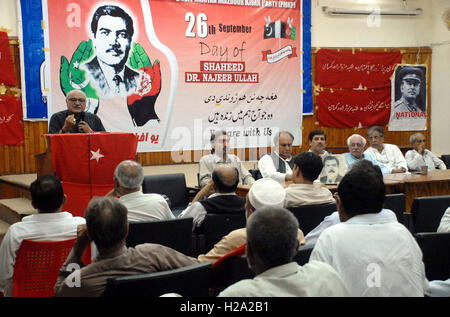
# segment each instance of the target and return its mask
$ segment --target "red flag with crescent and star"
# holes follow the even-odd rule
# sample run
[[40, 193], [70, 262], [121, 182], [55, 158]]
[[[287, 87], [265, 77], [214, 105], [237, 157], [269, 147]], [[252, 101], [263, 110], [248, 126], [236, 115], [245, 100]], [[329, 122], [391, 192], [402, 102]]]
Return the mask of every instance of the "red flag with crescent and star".
[[114, 187], [113, 178], [114, 170], [119, 163], [124, 160], [136, 160], [137, 141], [136, 135], [129, 133], [101, 133], [83, 134], [79, 133], [69, 134], [49, 134], [53, 165], [56, 176], [60, 178], [63, 184], [64, 192], [67, 196], [67, 201], [63, 208], [69, 212], [76, 216], [84, 216], [84, 212], [91, 198], [95, 196], [104, 196]]

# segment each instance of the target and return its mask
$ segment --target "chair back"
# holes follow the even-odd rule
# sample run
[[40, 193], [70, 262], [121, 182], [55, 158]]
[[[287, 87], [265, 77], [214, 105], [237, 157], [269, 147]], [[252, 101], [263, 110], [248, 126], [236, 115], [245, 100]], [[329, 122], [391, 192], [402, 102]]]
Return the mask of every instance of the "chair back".
[[23, 240], [17, 253], [14, 267], [13, 280], [13, 288], [12, 297], [54, 297], [54, 288], [58, 275], [60, 269], [67, 258], [77, 238], [67, 240], [59, 241], [41, 241]]
[[414, 236], [422, 251], [423, 255], [423, 260], [425, 267], [426, 276], [429, 281], [434, 280], [446, 280], [450, 278], [450, 233], [425, 232], [427, 233], [416, 233]]
[[324, 204], [310, 205], [295, 207], [288, 207], [287, 209], [291, 211], [297, 219], [299, 223], [299, 228], [301, 229], [305, 236], [323, 221], [326, 216], [328, 216], [337, 210], [336, 203], [326, 203]]
[[213, 248], [216, 243], [222, 239], [222, 237], [230, 233], [231, 231], [242, 228], [245, 228], [246, 222], [245, 213], [227, 214], [219, 214], [207, 213], [202, 226], [203, 230], [204, 240], [204, 252], [207, 252]]
[[383, 208], [389, 209], [393, 211], [396, 215], [397, 219], [399, 223], [405, 224], [404, 214], [405, 210], [405, 201], [406, 197], [404, 193], [397, 193], [395, 194], [387, 194], [385, 197]]
[[133, 222], [129, 223], [129, 232], [126, 241], [127, 247], [134, 247], [137, 245], [145, 243], [157, 243], [169, 247], [186, 255], [190, 255], [192, 250], [192, 234], [193, 218], [187, 217], [189, 218], [180, 218], [160, 221], [142, 222]]
[[294, 257], [294, 261], [298, 263], [299, 265], [303, 265], [309, 262], [309, 259], [311, 254], [314, 247], [315, 246], [301, 246], [298, 250], [298, 251]]
[[447, 155], [442, 155], [441, 158], [445, 165], [446, 165], [447, 169], [450, 169], [450, 154], [445, 154]]
[[259, 169], [249, 169], [249, 171], [253, 178], [256, 180], [263, 178], [261, 173]]
[[127, 276], [120, 277], [112, 279], [108, 279], [104, 295], [107, 296], [136, 296], [157, 297], [167, 293], [176, 293], [184, 297], [207, 297], [211, 279], [211, 271], [212, 267], [211, 263], [200, 263], [184, 267], [160, 272]]
[[424, 232], [436, 232], [438, 228], [445, 211], [450, 205], [450, 195], [441, 196], [419, 197], [414, 198], [411, 209], [412, 225], [413, 233]]
[[244, 279], [251, 279], [255, 277], [254, 273], [248, 266], [247, 257], [245, 254], [241, 256], [233, 256], [225, 258], [221, 263], [221, 264], [213, 269], [212, 282], [212, 286], [220, 291], [229, 286]]
[[163, 194], [167, 196], [170, 200], [171, 204], [171, 209], [173, 209], [187, 206], [189, 203], [188, 190], [186, 184], [185, 173], [174, 173], [171, 174], [146, 175], [143, 182], [142, 187], [143, 193], [152, 193]]

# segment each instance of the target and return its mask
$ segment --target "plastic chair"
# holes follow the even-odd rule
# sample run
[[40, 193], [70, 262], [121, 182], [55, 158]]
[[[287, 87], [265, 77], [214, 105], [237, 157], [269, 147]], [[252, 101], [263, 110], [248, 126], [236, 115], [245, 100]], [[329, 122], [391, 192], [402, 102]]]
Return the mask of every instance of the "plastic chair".
[[106, 296], [136, 296], [157, 297], [169, 293], [175, 293], [185, 297], [207, 297], [210, 284], [212, 267], [211, 263], [201, 263], [171, 270], [153, 273], [125, 276], [112, 279], [108, 279], [104, 294]]
[[161, 221], [143, 222], [133, 222], [129, 223], [129, 232], [126, 241], [127, 247], [134, 247], [137, 245], [144, 243], [157, 243], [171, 248], [187, 255], [191, 255], [192, 249], [192, 226], [193, 218], [176, 218], [178, 219], [173, 219]]
[[176, 173], [172, 174], [145, 175], [142, 187], [143, 193], [155, 193], [168, 196], [170, 203], [170, 207], [174, 215], [177, 216], [186, 208], [190, 201], [190, 197], [195, 195], [198, 189], [191, 188], [186, 186], [185, 174], [181, 173]]
[[447, 280], [450, 276], [450, 233], [426, 232], [428, 233], [416, 233], [414, 236], [422, 251], [423, 255], [423, 261], [425, 265], [426, 276], [428, 280]]
[[287, 209], [291, 211], [297, 219], [299, 223], [299, 228], [301, 229], [305, 236], [322, 222], [325, 217], [328, 216], [337, 210], [336, 203], [328, 203], [324, 204], [310, 205], [295, 207], [288, 207]]
[[63, 264], [66, 260], [77, 238], [67, 240], [59, 241], [41, 241], [23, 240], [18, 250], [14, 267], [13, 282], [13, 288], [12, 297], [54, 297], [54, 286], [58, 277], [58, 273]]
[[425, 232], [436, 232], [442, 218], [446, 209], [450, 206], [450, 195], [445, 195], [443, 196], [417, 197], [413, 200], [411, 209], [412, 227], [412, 233]]

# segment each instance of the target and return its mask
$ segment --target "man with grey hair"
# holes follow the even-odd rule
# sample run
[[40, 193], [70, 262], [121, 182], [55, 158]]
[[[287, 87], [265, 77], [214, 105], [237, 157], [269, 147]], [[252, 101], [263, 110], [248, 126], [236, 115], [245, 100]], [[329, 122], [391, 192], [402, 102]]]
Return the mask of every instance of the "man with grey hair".
[[298, 229], [298, 221], [292, 213], [282, 207], [264, 207], [256, 210], [247, 222], [247, 241], [246, 250], [248, 265], [255, 272], [256, 278], [242, 280], [230, 286], [220, 293], [218, 297], [279, 297], [292, 296], [296, 297], [323, 296], [348, 296], [348, 293], [341, 279], [336, 272], [330, 265], [316, 261], [312, 261], [302, 266], [298, 265], [293, 259], [298, 247], [297, 235]]
[[137, 162], [130, 160], [125, 160], [118, 164], [114, 173], [114, 189], [112, 194], [116, 194], [119, 198], [119, 201], [127, 207], [128, 211], [128, 222], [151, 221], [174, 219], [175, 217], [171, 211], [167, 202], [161, 194], [151, 193], [143, 194], [141, 188], [144, 178], [144, 172], [142, 166]]
[[365, 150], [364, 154], [369, 154], [373, 156], [378, 162], [383, 164], [389, 169], [390, 173], [403, 173], [407, 171], [407, 164], [405, 159], [401, 151], [396, 145], [384, 143], [384, 139], [385, 135], [383, 129], [378, 126], [371, 126], [367, 131], [367, 137], [371, 146]]
[[258, 162], [258, 168], [263, 178], [271, 178], [279, 182], [291, 181], [293, 176], [292, 174], [293, 168], [292, 155], [292, 145], [295, 137], [289, 132], [284, 130], [277, 133], [274, 137], [273, 145], [271, 153], [263, 155]]
[[212, 175], [212, 181], [198, 192], [192, 201], [192, 204], [182, 211], [178, 218], [193, 217], [193, 230], [202, 226], [204, 220], [207, 213], [233, 214], [244, 213], [245, 211], [245, 199], [235, 194], [239, 181], [239, 173], [237, 168], [227, 165], [219, 165], [214, 168]]
[[212, 149], [211, 154], [202, 157], [199, 162], [199, 186], [202, 188], [212, 182], [212, 173], [216, 166], [221, 165], [227, 165], [236, 168], [239, 174], [239, 184], [252, 184], [255, 180], [250, 173], [244, 166], [239, 158], [233, 154], [228, 154], [229, 148], [229, 137], [225, 130], [216, 130], [211, 134], [210, 141]]
[[390, 172], [388, 168], [384, 164], [377, 162], [375, 158], [371, 154], [367, 153], [363, 153], [364, 149], [366, 145], [366, 139], [358, 134], [352, 134], [347, 140], [347, 144], [350, 152], [344, 154], [346, 163], [347, 170], [349, 170], [352, 165], [360, 160], [364, 159], [370, 161], [375, 165], [379, 166], [383, 174], [389, 174]]
[[[59, 271], [59, 275], [54, 288], [56, 297], [98, 297], [103, 296], [108, 279], [112, 278], [170, 270], [198, 263], [197, 260], [163, 245], [148, 243], [138, 245], [134, 247], [127, 248], [126, 243], [129, 227], [127, 219], [127, 208], [116, 199], [109, 197], [94, 197], [90, 202], [85, 212], [86, 225], [80, 225], [77, 229], [77, 240], [65, 262]], [[93, 262], [86, 266], [81, 259], [85, 250], [93, 240], [98, 250], [99, 254]], [[75, 264], [79, 266], [77, 270], [69, 269]], [[78, 276], [79, 282], [76, 282]]]
[[414, 171], [415, 170], [421, 170], [421, 166], [427, 166], [428, 171], [432, 171], [436, 169], [446, 169], [446, 164], [430, 151], [426, 149], [426, 140], [425, 136], [421, 133], [416, 133], [410, 136], [410, 143], [414, 149], [408, 151], [405, 156], [406, 161], [409, 169]]

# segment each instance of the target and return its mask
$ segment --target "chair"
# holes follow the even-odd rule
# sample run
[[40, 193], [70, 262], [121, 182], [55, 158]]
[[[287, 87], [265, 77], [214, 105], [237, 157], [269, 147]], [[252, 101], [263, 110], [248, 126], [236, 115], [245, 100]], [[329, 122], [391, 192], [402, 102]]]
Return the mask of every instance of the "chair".
[[423, 255], [423, 261], [425, 265], [426, 276], [428, 280], [445, 280], [450, 278], [450, 233], [426, 232], [428, 233], [416, 233], [414, 236], [422, 251]]
[[447, 169], [450, 169], [450, 154], [446, 154], [448, 155], [442, 155], [441, 158], [445, 165], [446, 165]]
[[301, 246], [298, 250], [297, 254], [294, 257], [294, 261], [298, 263], [299, 265], [303, 265], [309, 262], [309, 259], [311, 254], [314, 247], [315, 246]]
[[326, 203], [324, 204], [310, 205], [294, 207], [288, 207], [287, 209], [291, 211], [297, 219], [299, 223], [299, 228], [301, 229], [305, 236], [323, 221], [326, 216], [328, 216], [337, 210], [336, 203]]
[[234, 230], [246, 227], [246, 222], [245, 213], [229, 214], [219, 214], [207, 213], [203, 222], [202, 226], [200, 227], [195, 235], [196, 239], [196, 248], [197, 254], [205, 253], [212, 249], [217, 242], [221, 240], [221, 238], [229, 233]]
[[260, 173], [259, 169], [249, 169], [249, 171], [253, 178], [256, 180], [263, 178], [261, 172]]
[[436, 232], [442, 218], [446, 209], [450, 206], [450, 195], [445, 195], [443, 196], [417, 197], [413, 200], [411, 209], [412, 227], [412, 233], [425, 232]]
[[187, 255], [191, 255], [192, 247], [192, 227], [193, 218], [179, 218], [161, 221], [141, 222], [133, 222], [129, 223], [129, 232], [126, 241], [127, 247], [134, 247], [137, 245], [144, 243], [157, 243], [171, 248]]
[[155, 193], [168, 196], [170, 203], [170, 207], [174, 215], [177, 216], [186, 208], [190, 201], [189, 196], [195, 195], [196, 189], [192, 188], [186, 186], [186, 181], [184, 173], [174, 173], [171, 174], [145, 175], [142, 187], [143, 193]]
[[393, 211], [396, 214], [398, 222], [403, 224], [406, 225], [404, 216], [405, 208], [405, 197], [406, 197], [404, 193], [397, 193], [395, 194], [387, 194], [385, 197], [383, 208], [389, 209]]
[[217, 293], [229, 286], [241, 280], [246, 279], [252, 279], [255, 275], [254, 273], [248, 266], [245, 250], [246, 244], [244, 244], [232, 252], [230, 252], [218, 260], [213, 264], [212, 276], [212, 280], [211, 284], [215, 291]]
[[127, 276], [120, 277], [112, 279], [108, 279], [107, 281], [104, 296], [137, 296], [156, 297], [168, 293], [176, 293], [184, 297], [207, 297], [210, 284], [212, 267], [211, 263], [200, 263], [184, 267], [160, 272]]
[[23, 240], [17, 253], [14, 267], [13, 280], [13, 286], [12, 297], [54, 297], [54, 286], [58, 277], [58, 273], [63, 264], [66, 260], [77, 238], [67, 240], [59, 241], [41, 241]]

